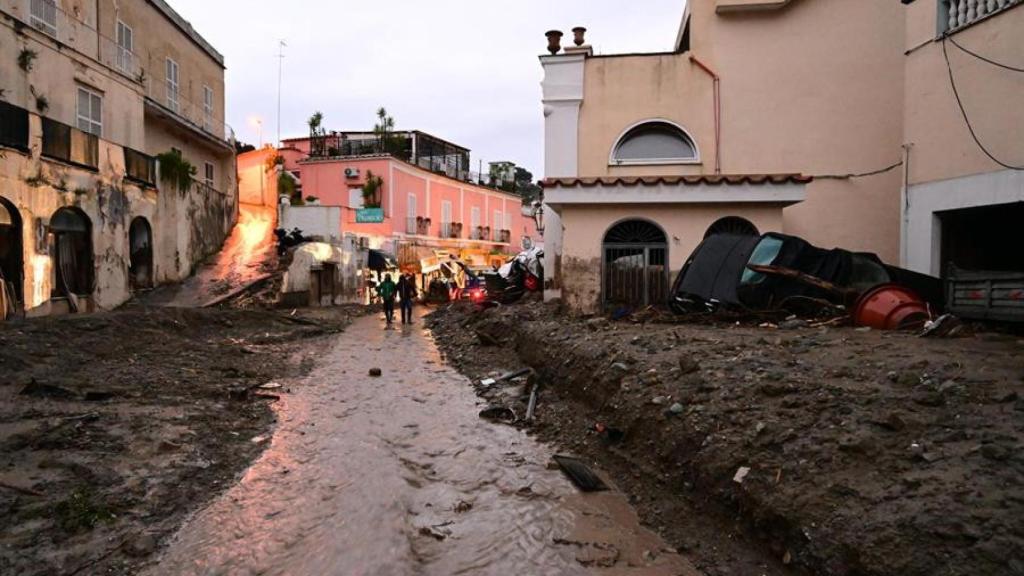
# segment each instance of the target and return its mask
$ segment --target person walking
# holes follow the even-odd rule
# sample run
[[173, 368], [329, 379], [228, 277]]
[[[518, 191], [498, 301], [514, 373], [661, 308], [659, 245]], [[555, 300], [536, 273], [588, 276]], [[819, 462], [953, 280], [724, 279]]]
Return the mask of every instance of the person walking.
[[386, 322], [386, 327], [391, 328], [393, 324], [394, 310], [394, 302], [397, 290], [397, 287], [390, 274], [385, 274], [384, 279], [377, 288], [378, 293], [382, 299]]
[[408, 272], [401, 276], [397, 286], [398, 295], [401, 300], [401, 315], [403, 324], [412, 324], [413, 314], [413, 303], [417, 296], [417, 291], [414, 274]]

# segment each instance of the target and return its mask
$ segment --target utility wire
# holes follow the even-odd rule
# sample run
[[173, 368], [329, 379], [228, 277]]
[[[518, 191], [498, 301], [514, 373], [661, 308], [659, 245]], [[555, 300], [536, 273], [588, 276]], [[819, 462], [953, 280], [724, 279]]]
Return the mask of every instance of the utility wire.
[[994, 162], [1003, 167], [1011, 170], [1024, 171], [1024, 166], [1016, 166], [1008, 164], [996, 158], [982, 143], [976, 133], [970, 121], [960, 96], [949, 59], [946, 42], [948, 36], [943, 38], [942, 47], [945, 61], [952, 89], [964, 121], [973, 139], [981, 151]]
[[952, 37], [948, 37], [953, 44], [962, 51], [972, 56], [995, 66], [1017, 72], [1024, 72], [1024, 68], [1020, 68], [1001, 63], [974, 52], [962, 46]]
[[888, 172], [903, 165], [903, 161], [901, 160], [894, 164], [880, 169], [862, 173], [840, 174], [818, 175], [813, 176], [814, 179], [847, 179], [864, 177], [876, 175]]

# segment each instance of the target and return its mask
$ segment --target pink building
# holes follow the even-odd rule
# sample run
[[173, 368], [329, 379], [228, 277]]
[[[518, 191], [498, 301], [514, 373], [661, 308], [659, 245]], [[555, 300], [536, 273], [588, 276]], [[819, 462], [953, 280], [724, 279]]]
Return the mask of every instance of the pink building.
[[[414, 267], [437, 251], [446, 251], [481, 264], [489, 263], [492, 258], [510, 256], [539, 240], [533, 220], [523, 215], [521, 198], [514, 194], [480, 184], [480, 175], [468, 171], [468, 150], [419, 132], [398, 133], [389, 153], [381, 153], [379, 143], [372, 133], [333, 134], [322, 139], [301, 138], [285, 140], [279, 152], [284, 161], [284, 169], [296, 176], [301, 185], [301, 197], [325, 207], [340, 207], [340, 222], [329, 234], [341, 238], [355, 236], [369, 246], [395, 253], [401, 265]], [[379, 189], [371, 196], [365, 192], [367, 183], [379, 178]]]

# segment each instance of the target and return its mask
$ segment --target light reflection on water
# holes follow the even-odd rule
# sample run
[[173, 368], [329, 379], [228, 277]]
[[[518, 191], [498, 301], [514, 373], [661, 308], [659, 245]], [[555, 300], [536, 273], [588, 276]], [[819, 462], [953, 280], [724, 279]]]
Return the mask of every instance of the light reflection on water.
[[[389, 575], [519, 574], [523, 575], [606, 574], [696, 574], [681, 557], [661, 552], [665, 544], [636, 524], [635, 514], [620, 494], [580, 495], [559, 472], [546, 469], [551, 452], [518, 430], [479, 420], [477, 399], [461, 375], [444, 366], [429, 338], [417, 328], [386, 332], [380, 329], [377, 317], [359, 320], [333, 344], [326, 344], [319, 368], [292, 388], [278, 407], [279, 424], [271, 445], [237, 485], [196, 516], [179, 533], [161, 562], [150, 574]], [[383, 379], [365, 376], [371, 367], [383, 367]], [[607, 570], [581, 564], [595, 561], [614, 565]]]

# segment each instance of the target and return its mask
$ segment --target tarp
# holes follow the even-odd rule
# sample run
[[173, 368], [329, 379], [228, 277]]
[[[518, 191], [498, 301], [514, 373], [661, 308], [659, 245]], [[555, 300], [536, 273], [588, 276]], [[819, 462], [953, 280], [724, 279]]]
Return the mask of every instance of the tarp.
[[398, 268], [398, 262], [392, 254], [383, 251], [371, 249], [369, 251], [367, 267], [370, 269], [379, 272]]

